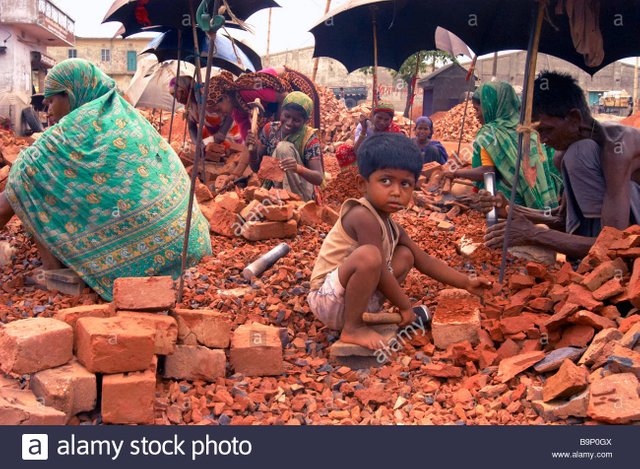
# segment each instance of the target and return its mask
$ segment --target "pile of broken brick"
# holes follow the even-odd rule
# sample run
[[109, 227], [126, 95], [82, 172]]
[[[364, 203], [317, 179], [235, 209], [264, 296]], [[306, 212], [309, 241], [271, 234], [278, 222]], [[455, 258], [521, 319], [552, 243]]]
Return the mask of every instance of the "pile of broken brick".
[[53, 318], [32, 318], [10, 322], [0, 328], [0, 367], [9, 377], [0, 379], [0, 425], [31, 425], [64, 424], [81, 412], [93, 412], [99, 404], [103, 423], [120, 424], [151, 424], [155, 423], [156, 382], [159, 369], [165, 379], [213, 382], [227, 374], [227, 355], [235, 372], [248, 376], [280, 375], [283, 371], [283, 355], [280, 329], [259, 324], [248, 324], [237, 327], [233, 333], [230, 319], [216, 311], [177, 309], [174, 283], [170, 277], [120, 278], [114, 284], [114, 302], [109, 304], [89, 305], [59, 310]]
[[302, 202], [299, 196], [284, 189], [267, 189], [254, 186], [220, 194], [214, 198], [205, 185], [199, 185], [196, 195], [202, 212], [209, 222], [211, 233], [231, 238], [236, 237], [242, 237], [250, 241], [260, 241], [274, 239], [295, 237], [298, 233], [298, 225], [316, 225], [323, 221], [332, 224], [337, 220], [338, 216], [336, 212], [327, 205], [320, 206], [315, 201]]

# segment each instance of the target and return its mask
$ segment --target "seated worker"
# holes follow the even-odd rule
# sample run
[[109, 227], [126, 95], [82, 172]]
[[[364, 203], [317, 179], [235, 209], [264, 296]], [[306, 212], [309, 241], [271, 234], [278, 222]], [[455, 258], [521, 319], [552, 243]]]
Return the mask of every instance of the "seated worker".
[[207, 95], [207, 110], [225, 116], [231, 116], [239, 128], [241, 140], [246, 142], [246, 138], [251, 128], [251, 103], [259, 99], [264, 107], [266, 114], [260, 118], [259, 123], [260, 130], [270, 120], [279, 116], [283, 99], [292, 91], [301, 91], [311, 99], [314, 105], [314, 111], [310, 118], [313, 126], [317, 128], [320, 124], [320, 102], [317, 90], [313, 82], [309, 78], [297, 71], [284, 67], [276, 67], [266, 69], [253, 73], [244, 73], [236, 79], [228, 72], [224, 71], [219, 75], [211, 78]]
[[425, 253], [390, 216], [408, 206], [423, 165], [419, 150], [409, 138], [403, 135], [381, 134], [367, 139], [360, 148], [358, 154], [358, 183], [365, 196], [359, 199], [348, 199], [342, 206], [339, 219], [324, 240], [312, 273], [308, 302], [314, 315], [330, 328], [342, 331], [340, 339], [345, 342], [357, 344], [370, 349], [378, 348], [383, 339], [377, 332], [364, 324], [361, 317], [364, 312], [379, 312], [386, 298], [399, 309], [402, 317], [401, 328], [415, 321], [411, 302], [400, 285], [413, 266], [423, 273], [443, 283], [466, 290], [480, 296], [492, 285], [487, 279], [470, 277], [453, 269], [443, 262]]
[[[280, 121], [268, 123], [262, 129], [259, 140], [250, 132], [247, 136], [247, 145], [253, 145], [253, 150], [249, 156], [249, 163], [254, 172], [258, 172], [264, 155], [269, 155], [279, 160], [281, 169], [285, 171], [284, 188], [300, 196], [305, 201], [316, 200], [316, 188], [322, 184], [324, 177], [321, 148], [315, 129], [307, 125], [310, 118], [313, 114], [313, 101], [305, 94], [301, 92], [291, 92], [283, 101]], [[274, 187], [275, 183], [266, 180], [265, 187]]]
[[433, 122], [428, 116], [422, 116], [417, 119], [415, 123], [415, 130], [416, 136], [413, 140], [420, 150], [423, 158], [423, 164], [434, 162], [444, 165], [448, 160], [448, 155], [446, 150], [440, 142], [432, 139], [433, 133]]
[[[520, 118], [520, 101], [513, 87], [506, 82], [491, 82], [481, 85], [474, 95], [472, 101], [479, 121], [483, 124], [477, 135], [473, 145], [472, 169], [460, 169], [445, 172], [444, 176], [451, 179], [464, 178], [478, 182], [481, 188], [485, 172], [494, 172], [496, 176], [496, 189], [510, 198], [511, 186], [515, 172], [518, 153], [518, 136], [517, 129]], [[530, 208], [544, 210], [557, 208], [559, 200], [560, 177], [551, 165], [552, 154], [548, 154], [546, 148], [541, 144], [537, 135], [532, 135], [530, 153], [523, 158], [517, 187], [516, 204]]]
[[[615, 124], [598, 123], [592, 116], [583, 92], [574, 78], [568, 75], [551, 72], [542, 72], [535, 82], [533, 106], [534, 120], [538, 122], [537, 129], [543, 142], [558, 151], [556, 162], [561, 169], [565, 189], [564, 202], [566, 213], [534, 213], [516, 207], [510, 231], [510, 245], [536, 245], [550, 248], [576, 259], [586, 256], [603, 226], [613, 226], [622, 229], [640, 222], [640, 130]], [[504, 238], [505, 223], [499, 223], [490, 229], [486, 237], [487, 245], [491, 247], [501, 246]], [[507, 205], [505, 199], [488, 197], [491, 206], [496, 205], [500, 210], [500, 215], [506, 217]], [[556, 229], [535, 226], [534, 223], [542, 223]]]
[[[56, 124], [46, 130], [36, 142], [21, 152], [11, 169], [5, 191], [0, 194], [0, 230], [15, 214], [35, 239], [45, 271], [68, 266], [105, 300], [111, 301], [113, 283], [116, 278], [171, 275], [174, 279], [179, 276], [188, 210], [190, 179], [177, 155], [146, 119], [117, 93], [115, 82], [92, 63], [79, 59], [70, 59], [57, 64], [46, 76], [44, 93], [49, 106], [50, 117]], [[187, 265], [192, 266], [212, 252], [208, 224], [196, 203], [193, 208]]]
[[371, 120], [363, 114], [360, 118], [359, 123], [355, 131], [354, 140], [355, 142], [353, 146], [346, 144], [340, 146], [336, 151], [336, 156], [339, 166], [343, 168], [350, 166], [356, 163], [356, 156], [358, 149], [366, 139], [374, 135], [382, 133], [403, 133], [399, 126], [392, 121], [395, 115], [395, 110], [392, 104], [381, 102], [372, 109]]

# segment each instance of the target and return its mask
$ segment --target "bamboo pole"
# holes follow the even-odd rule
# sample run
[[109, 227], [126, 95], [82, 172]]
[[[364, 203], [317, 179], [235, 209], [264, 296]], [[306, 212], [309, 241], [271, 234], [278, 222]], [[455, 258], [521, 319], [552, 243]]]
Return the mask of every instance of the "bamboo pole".
[[461, 147], [464, 134], [464, 130], [466, 123], [467, 114], [469, 103], [471, 99], [469, 96], [469, 92], [472, 91], [475, 86], [475, 78], [471, 81], [475, 74], [475, 68], [477, 60], [477, 56], [474, 56], [470, 68], [469, 72], [467, 76], [467, 82], [469, 82], [473, 85], [473, 89], [470, 85], [471, 90], [465, 92], [465, 105], [462, 122], [458, 145], [457, 152], [458, 157], [461, 151]]
[[[180, 77], [181, 59], [181, 52], [182, 42], [181, 44], [182, 36], [182, 32], [179, 28], [177, 32], [178, 36], [178, 41], [177, 62], [176, 85], [176, 89], [178, 85], [178, 81]], [[175, 115], [176, 101], [176, 90], [174, 90], [172, 104], [171, 116], [170, 123], [169, 134], [168, 139], [170, 145], [171, 143], [172, 135]]]
[[267, 41], [266, 50], [266, 59], [267, 65], [269, 65], [270, 59], [270, 46], [271, 38], [272, 16], [272, 8], [269, 8], [268, 21]]
[[634, 74], [634, 83], [632, 113], [634, 114], [638, 112], [638, 95], [639, 89], [638, 91], [639, 79], [639, 72], [640, 58], [636, 57], [635, 61]]
[[528, 155], [530, 150], [532, 109], [535, 76], [541, 32], [545, 13], [546, 5], [546, 1], [540, 1], [536, 12], [532, 12], [532, 26], [529, 44], [527, 54], [527, 61], [525, 74], [524, 91], [525, 94], [521, 111], [521, 119], [522, 129], [519, 134], [518, 143], [518, 154], [509, 205], [512, 208], [509, 210], [506, 224], [502, 250], [502, 256], [500, 270], [499, 283], [503, 283], [505, 275], [510, 233], [509, 231], [512, 221], [517, 191], [517, 187], [520, 177], [520, 172], [523, 156]]
[[372, 14], [373, 36], [374, 55], [373, 78], [373, 107], [375, 108], [378, 104], [378, 95], [377, 91], [378, 83], [377, 75], [378, 63], [378, 54], [377, 31], [377, 24], [376, 13], [375, 8], [372, 8]]
[[[316, 80], [319, 64], [319, 57], [318, 57], [314, 59], [314, 63], [312, 77], [312, 81], [315, 82]], [[327, 0], [325, 9], [324, 14], [326, 16], [330, 9], [332, 0]]]

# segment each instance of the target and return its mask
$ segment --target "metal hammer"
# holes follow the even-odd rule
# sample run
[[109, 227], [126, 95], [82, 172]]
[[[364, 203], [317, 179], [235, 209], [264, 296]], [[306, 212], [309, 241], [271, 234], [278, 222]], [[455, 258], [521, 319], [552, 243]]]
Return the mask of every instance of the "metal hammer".
[[[401, 320], [401, 315], [398, 313], [385, 313], [387, 312], [373, 313], [365, 312], [362, 316], [363, 322], [368, 325], [400, 324]], [[416, 315], [421, 320], [424, 325], [430, 324], [432, 317], [432, 315], [425, 305], [420, 305], [413, 308], [413, 311]]]
[[[260, 113], [264, 114], [265, 110], [259, 98], [257, 98], [252, 102], [247, 104], [251, 109], [251, 131], [257, 139], [258, 137], [258, 120]], [[252, 144], [248, 147], [250, 152], [254, 150], [254, 146]]]

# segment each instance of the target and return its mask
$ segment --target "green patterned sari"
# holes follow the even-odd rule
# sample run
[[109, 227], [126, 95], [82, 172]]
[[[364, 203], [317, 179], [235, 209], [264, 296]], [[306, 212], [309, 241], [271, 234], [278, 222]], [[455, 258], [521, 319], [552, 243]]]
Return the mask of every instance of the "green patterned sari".
[[[497, 171], [496, 178], [497, 190], [501, 192], [509, 199], [515, 172], [518, 153], [518, 129], [520, 110], [520, 101], [511, 85], [504, 82], [489, 82], [480, 86], [473, 97], [480, 101], [485, 123], [478, 133], [473, 145], [474, 152], [472, 162], [474, 168], [481, 166], [481, 152], [483, 148], [491, 155]], [[540, 143], [538, 134], [532, 133], [530, 153], [523, 158], [517, 185], [516, 204], [536, 209], [543, 210], [557, 207], [562, 186], [561, 176], [552, 164], [553, 150]]]
[[[92, 64], [84, 60], [72, 59], [61, 63], [51, 70], [45, 81], [45, 97], [66, 91], [72, 111], [49, 129], [30, 147], [24, 150], [12, 167], [5, 193], [10, 204], [26, 228], [45, 244], [58, 259], [79, 274], [85, 282], [106, 300], [111, 300], [113, 280], [120, 277], [170, 275], [175, 279], [179, 276], [188, 205], [189, 178], [177, 155], [149, 123], [116, 92], [114, 81]], [[187, 265], [193, 266], [204, 256], [212, 254], [208, 223], [195, 204], [191, 229]]]

